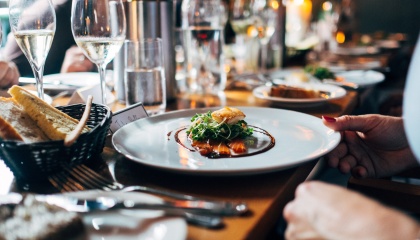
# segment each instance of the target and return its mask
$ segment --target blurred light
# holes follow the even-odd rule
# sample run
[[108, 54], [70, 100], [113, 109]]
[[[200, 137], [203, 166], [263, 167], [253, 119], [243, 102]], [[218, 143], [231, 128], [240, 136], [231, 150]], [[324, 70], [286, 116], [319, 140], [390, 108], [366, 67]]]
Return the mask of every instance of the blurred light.
[[271, 7], [276, 10], [279, 8], [279, 2], [277, 1], [272, 1], [271, 3]]
[[322, 9], [325, 11], [331, 11], [332, 9], [332, 3], [328, 1], [324, 2], [322, 5]]
[[346, 39], [345, 38], [345, 34], [342, 32], [337, 32], [336, 37], [336, 41], [341, 44], [342, 43], [344, 43]]

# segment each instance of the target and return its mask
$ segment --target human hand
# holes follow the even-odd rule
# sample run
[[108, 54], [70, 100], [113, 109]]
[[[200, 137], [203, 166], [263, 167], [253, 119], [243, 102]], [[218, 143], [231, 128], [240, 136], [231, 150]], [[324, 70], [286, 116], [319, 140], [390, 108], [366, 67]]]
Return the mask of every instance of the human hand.
[[339, 168], [341, 172], [346, 173], [351, 172], [353, 176], [361, 178], [366, 177], [379, 177], [390, 176], [412, 167], [418, 166], [417, 161], [412, 152], [408, 144], [404, 130], [403, 123], [403, 119], [399, 117], [394, 117], [372, 114], [367, 115], [355, 116], [342, 116], [337, 118], [323, 117], [323, 123], [330, 128], [341, 132], [342, 139], [338, 146], [327, 155], [327, 158], [330, 166]]
[[77, 46], [73, 46], [66, 51], [66, 53], [61, 69], [61, 73], [74, 72], [87, 72], [92, 70], [94, 66], [94, 65], [90, 60], [86, 58], [81, 49]]
[[8, 88], [19, 83], [19, 79], [20, 75], [16, 65], [12, 62], [1, 60], [0, 61], [0, 88]]
[[392, 239], [417, 239], [420, 228], [414, 220], [403, 214], [395, 210], [386, 207], [360, 194], [338, 186], [315, 181], [313, 182], [306, 182], [298, 186], [294, 200], [288, 203], [284, 208], [283, 215], [288, 224], [285, 234], [285, 239], [379, 239], [383, 240]]

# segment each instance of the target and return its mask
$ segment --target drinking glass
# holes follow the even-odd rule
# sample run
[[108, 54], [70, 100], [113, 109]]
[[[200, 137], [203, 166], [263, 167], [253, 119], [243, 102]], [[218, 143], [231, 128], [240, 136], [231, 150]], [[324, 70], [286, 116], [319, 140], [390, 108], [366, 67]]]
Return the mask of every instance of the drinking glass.
[[164, 59], [162, 47], [162, 40], [158, 38], [156, 39], [145, 39], [138, 41], [125, 41], [125, 74], [124, 78], [126, 102], [127, 105], [131, 105], [136, 103], [141, 102], [149, 115], [159, 114], [165, 112], [166, 106], [166, 83], [165, 76]]
[[34, 73], [38, 97], [44, 100], [43, 81], [43, 74], [45, 61], [51, 46], [55, 32], [56, 26], [56, 17], [54, 8], [50, 0], [10, 0], [9, 5], [9, 18], [11, 29], [17, 42], [17, 43], [28, 60]]
[[253, 0], [252, 7], [252, 24], [248, 31], [250, 36], [254, 36], [258, 38], [260, 44], [261, 54], [261, 73], [264, 73], [266, 70], [266, 62], [267, 58], [268, 44], [275, 31], [276, 17], [276, 11], [275, 7], [278, 6], [278, 1], [270, 0]]
[[251, 25], [252, 15], [252, 0], [231, 0], [229, 8], [229, 21], [235, 34], [235, 42], [234, 49], [236, 66], [238, 73], [243, 72], [245, 63], [248, 55], [249, 58], [250, 52], [248, 49], [249, 41], [252, 37], [248, 35], [248, 30]]
[[205, 93], [213, 94], [224, 90], [226, 83], [226, 74], [224, 68], [224, 57], [223, 50], [224, 42], [223, 31], [226, 21], [226, 11], [220, 0], [186, 0], [182, 2], [182, 28], [184, 39], [183, 43], [185, 50], [185, 61], [187, 72], [186, 80], [187, 90], [193, 93]]
[[97, 65], [100, 76], [102, 96], [102, 103], [107, 104], [105, 87], [106, 89], [106, 66], [115, 56], [119, 51], [124, 42], [126, 35], [126, 23], [123, 5], [121, 0], [73, 0], [72, 5], [71, 20], [72, 32], [77, 45], [81, 48], [88, 59]]

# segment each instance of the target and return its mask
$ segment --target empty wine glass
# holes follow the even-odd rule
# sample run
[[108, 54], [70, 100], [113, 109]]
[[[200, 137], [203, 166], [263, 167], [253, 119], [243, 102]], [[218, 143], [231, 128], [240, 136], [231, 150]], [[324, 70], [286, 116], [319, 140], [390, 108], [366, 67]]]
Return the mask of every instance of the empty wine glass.
[[266, 70], [267, 50], [268, 44], [275, 31], [276, 17], [276, 11], [275, 9], [277, 1], [269, 0], [254, 0], [252, 4], [252, 24], [248, 31], [250, 36], [256, 36], [259, 40], [261, 51], [261, 73], [264, 73]]
[[50, 0], [10, 0], [9, 5], [9, 18], [11, 29], [19, 46], [31, 65], [36, 81], [37, 92], [39, 98], [44, 99], [43, 88], [43, 74], [45, 61], [51, 46], [52, 41], [55, 33], [56, 25], [56, 17], [54, 8]]
[[83, 51], [87, 58], [97, 65], [100, 74], [102, 97], [102, 103], [107, 104], [105, 87], [106, 89], [105, 74], [107, 65], [115, 56], [119, 51], [126, 37], [126, 23], [123, 5], [121, 0], [91, 0], [87, 1], [83, 0], [73, 0], [71, 17], [72, 33], [77, 44]]

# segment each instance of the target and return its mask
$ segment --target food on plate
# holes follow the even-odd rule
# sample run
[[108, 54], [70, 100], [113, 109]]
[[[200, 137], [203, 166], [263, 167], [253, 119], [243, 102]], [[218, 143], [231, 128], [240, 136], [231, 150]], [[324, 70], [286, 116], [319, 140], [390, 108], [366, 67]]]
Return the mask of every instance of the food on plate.
[[248, 127], [248, 125], [245, 120], [244, 122], [245, 114], [237, 108], [225, 107], [221, 109], [213, 112], [210, 111], [206, 113], [194, 115], [191, 120], [191, 124], [187, 130], [187, 134], [192, 146], [199, 151], [201, 155], [212, 157], [225, 156], [231, 156], [231, 150], [236, 154], [246, 153], [247, 149], [247, 144], [245, 139], [253, 134], [253, 128]]
[[0, 137], [3, 139], [23, 141], [29, 143], [33, 142], [48, 141], [49, 139], [37, 125], [17, 102], [13, 98], [8, 98], [0, 97]]
[[48, 204], [44, 202], [37, 201], [33, 195], [28, 194], [17, 204], [11, 203], [0, 205], [0, 239], [31, 239], [35, 240], [46, 239], [85, 239], [86, 231], [81, 218], [77, 213], [67, 211], [57, 206]]
[[321, 80], [326, 79], [331, 79], [335, 80], [336, 78], [335, 74], [328, 69], [329, 68], [322, 67], [315, 65], [306, 65], [303, 71]]
[[[18, 86], [12, 86], [8, 92], [13, 98], [2, 98], [2, 109], [7, 110], [0, 113], [0, 137], [7, 140], [22, 140], [27, 143], [50, 140], [63, 140], [76, 126], [79, 121], [53, 107], [28, 91]], [[85, 126], [82, 132], [87, 132], [91, 130]], [[32, 135], [39, 135], [40, 138], [27, 137]], [[30, 129], [34, 130], [32, 134], [28, 132]], [[39, 134], [39, 129], [44, 133], [45, 134]], [[21, 114], [17, 116], [11, 116], [17, 113]], [[37, 127], [33, 127], [33, 123], [35, 123]], [[46, 139], [43, 135], [47, 137]]]
[[275, 85], [270, 88], [270, 96], [274, 97], [289, 98], [325, 98], [325, 93], [322, 93], [316, 90], [308, 89], [297, 87], [285, 85]]

